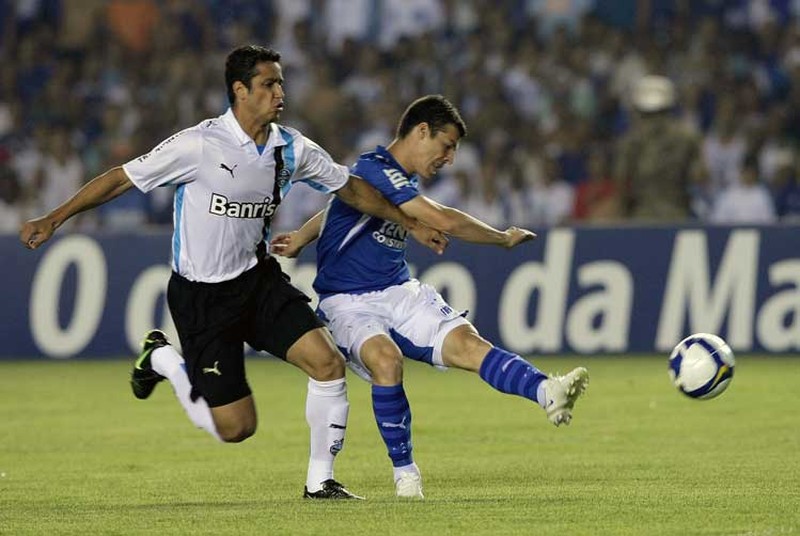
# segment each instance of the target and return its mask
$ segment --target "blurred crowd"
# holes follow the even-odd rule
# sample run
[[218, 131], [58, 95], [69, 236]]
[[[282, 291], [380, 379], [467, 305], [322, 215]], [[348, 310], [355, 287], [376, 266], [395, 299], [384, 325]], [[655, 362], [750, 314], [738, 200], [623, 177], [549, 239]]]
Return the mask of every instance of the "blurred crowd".
[[[390, 142], [400, 113], [415, 97], [441, 92], [459, 107], [470, 131], [460, 146], [456, 161], [426, 187], [433, 198], [466, 211], [497, 227], [642, 222], [764, 223], [800, 220], [800, 163], [796, 149], [800, 140], [800, 2], [791, 0], [0, 0], [0, 62], [0, 232], [16, 232], [19, 222], [53, 208], [94, 175], [146, 152], [172, 133], [224, 112], [228, 105], [223, 74], [225, 56], [233, 47], [254, 42], [281, 51], [288, 106], [280, 122], [295, 127], [322, 145], [341, 163], [352, 164], [359, 153]], [[172, 191], [162, 189], [146, 196], [134, 191], [71, 223], [77, 229], [129, 230], [138, 226], [172, 224]], [[292, 229], [325, 204], [323, 196], [299, 185], [281, 210], [275, 228]]]

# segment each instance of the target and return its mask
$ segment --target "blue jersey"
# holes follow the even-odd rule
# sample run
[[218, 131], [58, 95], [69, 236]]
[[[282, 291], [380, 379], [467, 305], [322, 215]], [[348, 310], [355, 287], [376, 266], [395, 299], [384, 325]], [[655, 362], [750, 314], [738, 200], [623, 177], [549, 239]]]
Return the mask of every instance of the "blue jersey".
[[[361, 213], [337, 198], [333, 198], [326, 211], [322, 229], [317, 244], [317, 275], [313, 285], [320, 298], [339, 293], [357, 294], [381, 290], [393, 285], [401, 284], [410, 279], [409, 269], [405, 259], [408, 232], [401, 225]], [[360, 177], [380, 191], [383, 196], [397, 207], [419, 195], [417, 175], [409, 176], [385, 148], [378, 145], [375, 151], [362, 154], [351, 173]]]

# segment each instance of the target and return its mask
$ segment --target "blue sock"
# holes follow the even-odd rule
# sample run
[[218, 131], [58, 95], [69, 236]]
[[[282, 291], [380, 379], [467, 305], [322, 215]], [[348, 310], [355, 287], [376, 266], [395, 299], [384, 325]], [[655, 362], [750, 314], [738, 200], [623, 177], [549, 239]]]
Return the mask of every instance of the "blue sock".
[[548, 379], [546, 375], [528, 362], [517, 355], [494, 346], [488, 353], [481, 365], [479, 372], [480, 377], [495, 389], [503, 393], [519, 395], [538, 403], [537, 396], [537, 390], [542, 381]]
[[411, 435], [411, 413], [409, 404], [402, 383], [394, 386], [372, 386], [372, 396], [373, 410], [380, 433], [387, 448], [394, 467], [404, 466], [413, 463]]

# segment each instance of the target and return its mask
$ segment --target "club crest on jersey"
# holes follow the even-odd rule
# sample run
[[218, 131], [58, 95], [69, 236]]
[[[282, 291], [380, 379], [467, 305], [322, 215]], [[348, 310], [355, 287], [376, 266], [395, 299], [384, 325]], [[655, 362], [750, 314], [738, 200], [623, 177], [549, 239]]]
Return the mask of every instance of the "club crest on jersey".
[[214, 215], [235, 218], [262, 218], [271, 217], [274, 213], [278, 205], [271, 197], [265, 197], [263, 202], [243, 202], [231, 201], [225, 196], [221, 194], [212, 193], [210, 202], [209, 213]]
[[291, 175], [291, 170], [284, 168], [279, 171], [278, 176], [278, 188], [283, 189], [288, 182]]

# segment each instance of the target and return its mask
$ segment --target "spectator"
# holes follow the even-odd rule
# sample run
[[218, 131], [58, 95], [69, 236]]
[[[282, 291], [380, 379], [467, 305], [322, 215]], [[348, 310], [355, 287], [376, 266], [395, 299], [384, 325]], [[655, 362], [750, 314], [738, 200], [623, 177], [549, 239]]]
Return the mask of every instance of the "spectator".
[[632, 94], [632, 102], [639, 115], [637, 125], [622, 139], [615, 156], [615, 176], [622, 194], [622, 212], [628, 217], [648, 221], [673, 222], [685, 220], [690, 214], [689, 187], [692, 181], [699, 181], [701, 168], [699, 140], [682, 126], [679, 119], [671, 114], [676, 102], [676, 91], [672, 81], [662, 76], [648, 75], [637, 81]]
[[759, 179], [757, 158], [753, 155], [749, 155], [743, 162], [741, 176], [739, 180], [727, 186], [720, 194], [714, 204], [710, 218], [711, 222], [719, 224], [764, 224], [777, 222], [777, 218], [773, 200], [767, 187]]
[[708, 170], [708, 192], [713, 200], [725, 189], [738, 181], [740, 174], [740, 166], [747, 150], [747, 142], [743, 133], [739, 131], [736, 110], [736, 103], [732, 97], [725, 94], [717, 104], [715, 123], [712, 131], [707, 134], [703, 142], [703, 157]]
[[544, 170], [542, 183], [533, 187], [530, 192], [531, 218], [539, 226], [554, 226], [566, 223], [572, 214], [574, 203], [574, 188], [564, 180], [558, 161], [553, 155], [547, 155], [544, 161]]
[[610, 174], [610, 166], [607, 155], [602, 148], [596, 147], [591, 150], [588, 162], [588, 176], [579, 183], [576, 190], [574, 207], [572, 215], [574, 221], [584, 223], [608, 222], [618, 220], [621, 216], [620, 197], [617, 183]]

